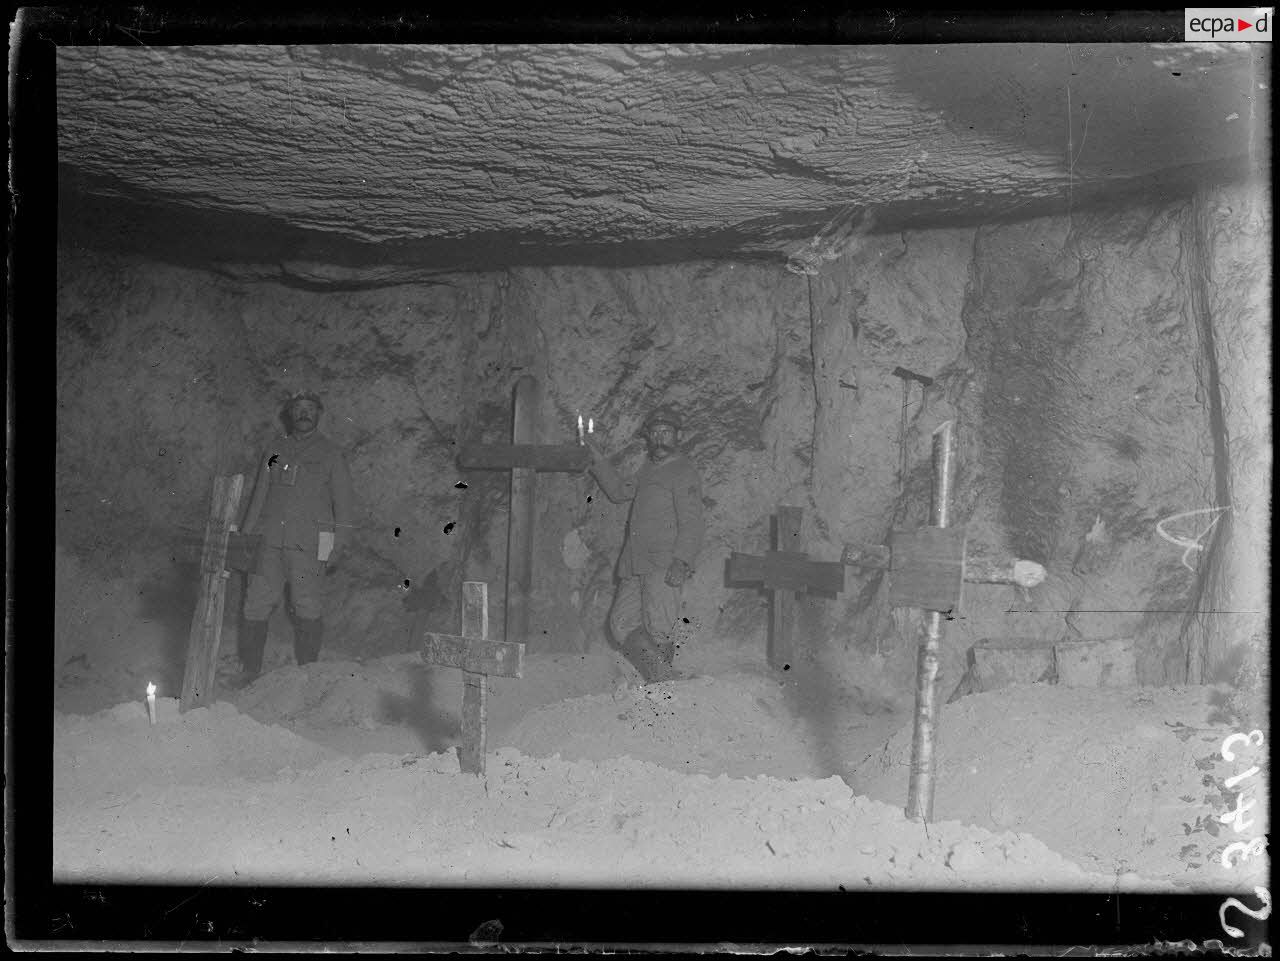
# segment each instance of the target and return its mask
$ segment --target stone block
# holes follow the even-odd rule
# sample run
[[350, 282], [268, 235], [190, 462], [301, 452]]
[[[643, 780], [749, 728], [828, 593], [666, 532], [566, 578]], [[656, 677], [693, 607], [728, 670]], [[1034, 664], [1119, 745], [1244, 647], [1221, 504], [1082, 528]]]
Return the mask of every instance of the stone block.
[[1036, 683], [1052, 673], [1054, 650], [1053, 643], [1031, 638], [985, 639], [972, 646], [972, 670], [975, 691], [989, 691], [1015, 684]]
[[1057, 666], [1058, 684], [1085, 687], [1131, 687], [1137, 685], [1135, 647], [1133, 638], [1087, 639], [1057, 642], [1054, 649]]

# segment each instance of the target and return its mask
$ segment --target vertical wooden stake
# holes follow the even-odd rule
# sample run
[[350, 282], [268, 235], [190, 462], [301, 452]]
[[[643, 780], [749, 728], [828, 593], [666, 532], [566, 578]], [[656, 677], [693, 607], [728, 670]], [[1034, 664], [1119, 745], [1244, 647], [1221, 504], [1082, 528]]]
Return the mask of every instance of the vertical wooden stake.
[[[486, 675], [463, 670], [464, 687], [461, 718], [462, 740], [459, 749], [460, 768], [462, 772], [484, 775], [487, 746], [487, 680]], [[488, 639], [487, 583], [483, 582], [463, 582], [462, 587], [462, 637]]]
[[207, 521], [200, 565], [201, 586], [190, 629], [180, 706], [182, 712], [211, 703], [214, 698], [217, 661], [222, 629], [227, 575], [225, 568], [230, 531], [236, 516], [243, 487], [244, 475], [237, 474], [230, 477], [219, 476], [214, 478], [212, 503]]
[[[776, 589], [771, 591], [770, 610], [768, 661], [771, 666], [780, 670], [792, 662], [793, 652], [792, 634], [797, 592]], [[801, 552], [800, 538], [803, 510], [797, 507], [779, 506], [775, 515], [771, 540], [773, 550]]]
[[[529, 602], [532, 588], [533, 544], [535, 512], [536, 471], [532, 468], [513, 468], [511, 472], [510, 505], [508, 538], [504, 640], [518, 643], [526, 642], [529, 634]], [[533, 376], [520, 377], [514, 389], [513, 412], [513, 444], [536, 444], [538, 440], [537, 417], [541, 399], [540, 386]]]
[[[942, 630], [941, 613], [928, 610], [918, 652], [916, 703], [908, 796], [905, 813], [912, 820], [932, 820], [935, 785], [935, 760], [937, 701], [937, 686]], [[933, 432], [932, 456], [934, 469], [932, 515], [933, 526], [944, 528], [949, 525], [949, 504], [954, 475], [953, 422], [947, 420]]]

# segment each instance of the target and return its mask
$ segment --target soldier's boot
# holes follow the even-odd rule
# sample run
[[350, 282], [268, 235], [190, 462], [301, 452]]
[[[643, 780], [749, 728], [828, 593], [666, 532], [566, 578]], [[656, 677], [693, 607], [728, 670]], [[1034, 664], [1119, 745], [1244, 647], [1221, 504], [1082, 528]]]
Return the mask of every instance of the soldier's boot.
[[638, 670], [646, 683], [668, 680], [671, 676], [671, 670], [650, 634], [643, 627], [634, 629], [627, 637], [623, 652]]
[[230, 681], [228, 686], [234, 689], [244, 688], [260, 675], [268, 631], [268, 621], [245, 618], [242, 623], [237, 645], [237, 651], [242, 670], [235, 678]]
[[318, 659], [322, 641], [324, 624], [321, 618], [308, 619], [298, 616], [295, 621], [294, 642], [294, 651], [297, 664], [301, 666], [314, 662]]
[[679, 678], [684, 677], [683, 673], [674, 667], [674, 660], [676, 653], [676, 644], [673, 640], [656, 644], [658, 652], [666, 666], [669, 678]]

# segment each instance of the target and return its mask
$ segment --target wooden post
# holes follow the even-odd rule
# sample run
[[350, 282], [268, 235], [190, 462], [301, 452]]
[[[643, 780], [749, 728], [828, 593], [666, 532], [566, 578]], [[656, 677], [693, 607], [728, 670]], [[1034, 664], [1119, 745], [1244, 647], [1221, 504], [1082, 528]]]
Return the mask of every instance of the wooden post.
[[429, 632], [425, 634], [422, 651], [425, 662], [462, 669], [464, 684], [461, 723], [462, 742], [459, 748], [460, 769], [465, 773], [484, 774], [487, 736], [487, 676], [522, 677], [524, 644], [488, 640], [487, 584], [483, 582], [463, 582], [462, 636]]
[[244, 475], [238, 474], [230, 477], [220, 476], [214, 478], [212, 502], [206, 526], [204, 543], [200, 564], [200, 590], [190, 629], [180, 706], [182, 712], [211, 703], [215, 697], [216, 667], [222, 629], [225, 600], [226, 582], [229, 572], [225, 569], [229, 539], [243, 489]]
[[[908, 795], [905, 812], [911, 820], [932, 820], [935, 785], [935, 759], [938, 675], [942, 629], [941, 612], [931, 610], [926, 613], [924, 630], [919, 644], [915, 716]], [[932, 449], [934, 474], [932, 518], [934, 527], [945, 528], [949, 523], [949, 503], [954, 475], [953, 422], [947, 421], [934, 430]]]
[[[798, 594], [789, 590], [776, 589], [771, 592], [769, 645], [767, 655], [769, 664], [774, 668], [783, 669], [790, 664], [793, 658], [793, 648], [792, 633]], [[800, 534], [803, 510], [799, 507], [779, 506], [775, 515], [772, 534], [772, 549], [779, 551], [801, 553]]]
[[[465, 773], [484, 774], [487, 749], [487, 678], [485, 674], [463, 669], [464, 686], [461, 719], [462, 742], [459, 751], [460, 768]], [[462, 636], [466, 638], [488, 639], [487, 584], [483, 582], [463, 582]]]
[[[511, 471], [510, 502], [506, 580], [506, 595], [504, 637], [508, 642], [525, 642], [529, 634], [529, 608], [532, 586], [533, 556], [533, 541], [535, 518], [536, 469], [529, 467], [514, 467]], [[541, 394], [537, 380], [527, 375], [520, 378], [514, 389], [513, 409], [513, 445], [536, 444], [538, 440], [537, 415], [540, 406]]]

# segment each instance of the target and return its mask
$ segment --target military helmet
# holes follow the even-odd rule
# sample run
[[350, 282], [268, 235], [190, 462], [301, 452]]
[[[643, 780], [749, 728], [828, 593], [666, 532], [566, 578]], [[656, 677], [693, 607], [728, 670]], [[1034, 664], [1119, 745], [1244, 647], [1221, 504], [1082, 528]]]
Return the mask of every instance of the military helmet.
[[286, 410], [291, 410], [296, 403], [300, 401], [307, 401], [315, 405], [321, 412], [324, 408], [323, 402], [317, 394], [311, 391], [297, 391], [290, 395], [286, 403]]
[[645, 418], [641, 428], [646, 431], [659, 424], [665, 424], [678, 430], [682, 429], [682, 421], [678, 412], [672, 407], [668, 405], [663, 405], [651, 411]]

